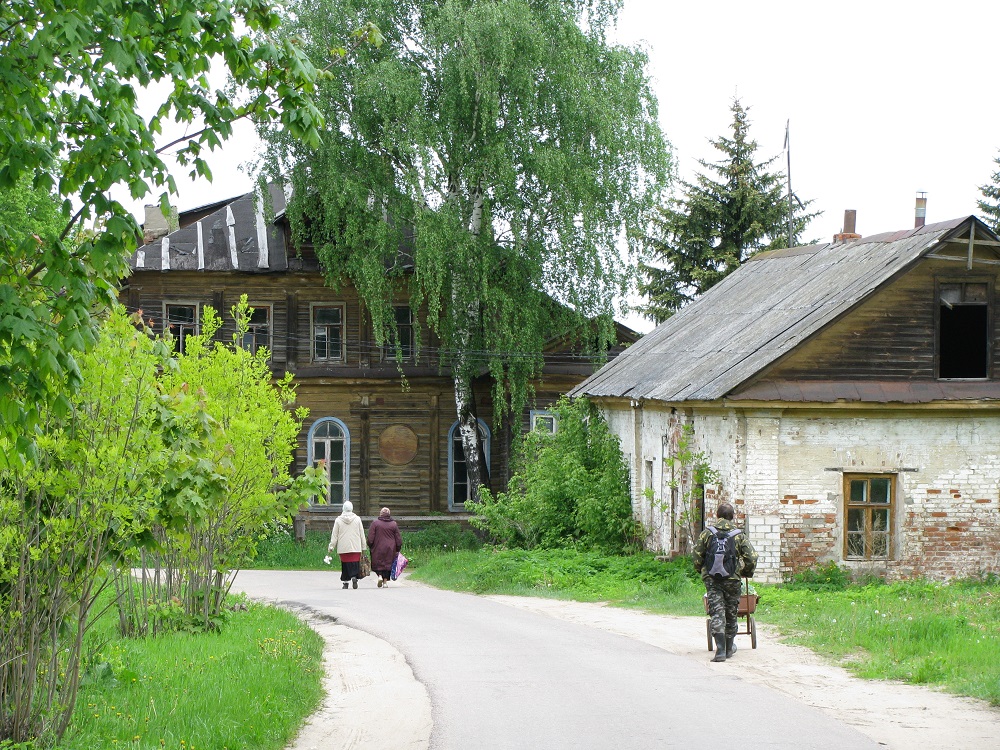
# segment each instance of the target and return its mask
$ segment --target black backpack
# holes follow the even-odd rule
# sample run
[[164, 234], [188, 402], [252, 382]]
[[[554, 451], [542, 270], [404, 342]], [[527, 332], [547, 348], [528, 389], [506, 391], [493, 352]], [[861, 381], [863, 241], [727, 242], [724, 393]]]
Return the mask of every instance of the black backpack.
[[705, 550], [703, 562], [703, 568], [709, 568], [708, 573], [718, 580], [726, 579], [734, 575], [737, 569], [737, 558], [735, 537], [743, 531], [739, 529], [734, 529], [730, 531], [721, 531], [712, 526], [705, 527], [712, 533]]

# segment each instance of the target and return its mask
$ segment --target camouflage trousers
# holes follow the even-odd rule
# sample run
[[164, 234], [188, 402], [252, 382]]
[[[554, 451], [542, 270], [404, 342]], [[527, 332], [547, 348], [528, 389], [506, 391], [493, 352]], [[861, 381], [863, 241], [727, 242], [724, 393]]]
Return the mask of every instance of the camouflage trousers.
[[711, 624], [711, 630], [713, 634], [725, 633], [727, 638], [732, 638], [738, 633], [738, 617], [737, 613], [741, 594], [741, 581], [737, 579], [725, 579], [720, 581], [713, 578], [703, 579], [706, 587], [708, 608]]

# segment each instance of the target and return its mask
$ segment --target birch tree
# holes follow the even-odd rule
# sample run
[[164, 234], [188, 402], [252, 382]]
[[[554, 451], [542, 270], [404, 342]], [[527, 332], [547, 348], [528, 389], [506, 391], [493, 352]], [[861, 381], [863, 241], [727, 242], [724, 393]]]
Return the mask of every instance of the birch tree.
[[342, 52], [328, 46], [351, 28], [370, 21], [384, 33], [381, 48], [366, 47], [320, 83], [316, 101], [327, 122], [340, 124], [324, 131], [320, 147], [307, 147], [277, 129], [265, 130], [268, 169], [289, 177], [295, 190], [288, 212], [295, 240], [313, 242], [331, 285], [350, 279], [368, 306], [379, 344], [392, 339], [391, 297], [403, 285], [414, 310], [426, 311], [428, 327], [438, 336], [453, 379], [457, 415], [474, 497], [484, 476], [472, 383], [483, 373], [492, 374], [496, 415], [523, 407], [530, 378], [540, 371], [542, 345], [554, 332], [553, 313], [567, 312], [576, 323], [602, 315], [608, 335], [613, 299], [624, 291], [629, 268], [622, 254], [648, 223], [670, 172], [669, 148], [657, 123], [657, 104], [646, 73], [647, 56], [640, 50], [611, 43], [608, 36], [621, 3], [617, 0], [301, 0], [280, 33], [299, 39], [316, 65]]

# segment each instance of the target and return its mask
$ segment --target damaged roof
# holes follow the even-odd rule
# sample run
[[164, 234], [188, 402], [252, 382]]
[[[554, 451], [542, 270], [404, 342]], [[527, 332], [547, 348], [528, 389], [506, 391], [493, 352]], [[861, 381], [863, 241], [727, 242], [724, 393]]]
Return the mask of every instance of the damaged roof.
[[[872, 294], [875, 290], [950, 239], [960, 235], [974, 223], [978, 237], [997, 238], [980, 220], [970, 216], [908, 230], [846, 241], [782, 249], [756, 255], [714, 287], [638, 341], [571, 392], [573, 396], [617, 397], [666, 401], [709, 401], [723, 398]], [[753, 385], [739, 398], [752, 398]], [[889, 400], [893, 396], [880, 393], [875, 400]], [[781, 394], [761, 393], [757, 397], [772, 398]]]
[[[231, 200], [186, 212], [185, 215], [195, 216], [207, 210], [207, 214], [165, 235], [140, 246], [129, 258], [130, 267], [135, 271], [152, 270], [168, 271], [176, 270], [237, 271], [263, 273], [287, 270], [284, 233], [279, 223], [266, 220], [263, 207], [252, 192]], [[284, 210], [284, 201], [280, 192], [272, 191], [273, 209], [278, 212]]]

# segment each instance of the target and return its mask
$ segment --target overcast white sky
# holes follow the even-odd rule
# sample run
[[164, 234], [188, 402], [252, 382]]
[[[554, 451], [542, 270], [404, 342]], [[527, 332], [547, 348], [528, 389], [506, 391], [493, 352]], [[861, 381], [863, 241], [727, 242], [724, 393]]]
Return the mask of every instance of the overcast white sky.
[[[716, 160], [719, 154], [707, 140], [729, 132], [731, 98], [737, 95], [750, 110], [751, 136], [758, 141], [762, 157], [782, 154], [786, 120], [791, 122], [792, 188], [803, 200], [814, 199], [812, 208], [824, 212], [807, 229], [807, 240], [829, 241], [842, 228], [844, 209], [857, 210], [857, 231], [864, 235], [913, 227], [915, 192], [927, 191], [927, 223], [976, 213], [980, 186], [989, 180], [1000, 145], [1000, 100], [995, 91], [1000, 3], [994, 0], [910, 1], [711, 0], [625, 0], [618, 31], [619, 41], [646, 47], [663, 130], [673, 145], [680, 176], [690, 180], [698, 166], [695, 159]], [[194, 183], [177, 176], [181, 210], [247, 191], [250, 179], [237, 168], [257, 146], [251, 128], [241, 128], [223, 152], [211, 155], [214, 184]], [[650, 325], [632, 317], [626, 322], [643, 331]], [[784, 170], [784, 155], [774, 166]]]

